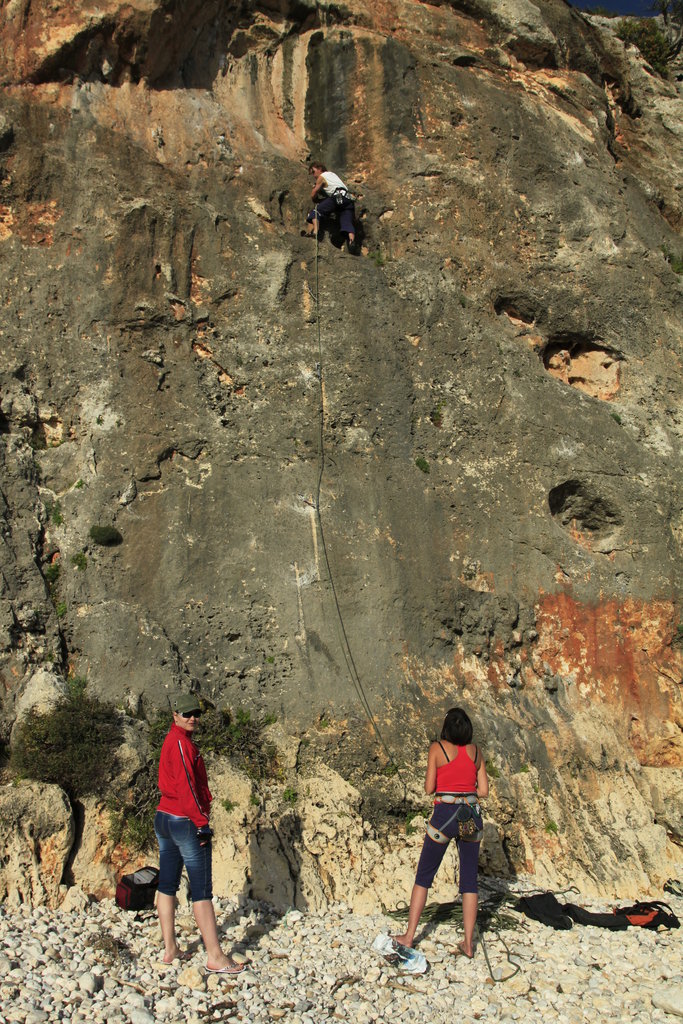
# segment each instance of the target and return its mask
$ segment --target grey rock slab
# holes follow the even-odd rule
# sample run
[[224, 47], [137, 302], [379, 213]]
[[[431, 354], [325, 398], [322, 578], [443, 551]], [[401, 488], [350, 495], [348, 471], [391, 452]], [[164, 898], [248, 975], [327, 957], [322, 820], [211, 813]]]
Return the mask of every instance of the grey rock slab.
[[663, 988], [652, 994], [652, 1005], [667, 1013], [678, 1016], [683, 1016], [683, 985]]
[[154, 1016], [149, 1012], [140, 1008], [132, 1008], [129, 1012], [129, 1016], [131, 1024], [154, 1024]]

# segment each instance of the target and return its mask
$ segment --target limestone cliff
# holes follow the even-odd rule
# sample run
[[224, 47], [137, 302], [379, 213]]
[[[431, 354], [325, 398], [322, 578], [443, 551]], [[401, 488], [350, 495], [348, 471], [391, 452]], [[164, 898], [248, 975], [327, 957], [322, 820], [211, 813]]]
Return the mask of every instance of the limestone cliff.
[[[548, 878], [581, 876], [607, 889], [670, 875], [680, 841], [681, 705], [681, 279], [666, 254], [681, 254], [683, 139], [680, 84], [660, 79], [599, 20], [586, 18], [561, 0], [478, 0], [315, 3], [310, 0], [103, 0], [7, 0], [0, 8], [0, 455], [2, 459], [0, 637], [5, 735], [30, 677], [41, 668], [87, 676], [89, 689], [137, 712], [192, 684], [213, 701], [273, 711], [292, 733], [314, 729], [314, 750], [360, 792], [359, 814], [401, 813], [402, 779], [417, 807], [425, 745], [448, 705], [467, 705], [494, 768], [492, 867], [499, 871], [545, 870]], [[316, 244], [298, 236], [310, 193], [305, 160], [312, 152], [344, 176], [356, 193], [361, 253], [345, 254], [333, 232]], [[116, 526], [123, 543], [98, 547], [88, 532], [94, 524]], [[400, 763], [400, 778], [381, 774], [391, 757]], [[374, 716], [383, 744], [367, 719], [359, 693]]]

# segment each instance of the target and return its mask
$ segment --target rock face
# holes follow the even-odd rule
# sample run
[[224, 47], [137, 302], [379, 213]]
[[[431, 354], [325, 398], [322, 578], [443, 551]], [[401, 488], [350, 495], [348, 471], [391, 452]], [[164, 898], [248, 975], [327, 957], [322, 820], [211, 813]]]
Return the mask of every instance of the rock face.
[[[465, 703], [494, 769], [492, 867], [589, 879], [597, 887], [647, 884], [670, 872], [675, 849], [654, 816], [669, 773], [681, 768], [681, 280], [664, 254], [680, 254], [682, 138], [679, 85], [656, 78], [607, 28], [558, 0], [462, 0], [432, 5], [410, 0], [378, 5], [151, 0], [53, 3], [12, 0], [0, 12], [0, 290], [0, 456], [2, 460], [0, 638], [4, 735], [8, 735], [27, 682], [38, 668], [87, 676], [90, 690], [138, 712], [193, 683], [210, 699], [275, 713], [295, 733], [326, 719], [333, 729], [312, 733], [326, 762], [359, 794], [365, 819], [418, 810], [424, 749], [448, 706]], [[310, 198], [305, 159], [311, 151], [344, 176], [356, 194], [360, 256], [344, 254], [334, 231], [315, 243], [298, 235]], [[314, 800], [301, 815], [301, 840], [325, 876], [336, 872]], [[89, 535], [92, 525], [115, 526], [123, 543], [100, 546]], [[400, 777], [380, 774], [392, 759], [400, 764]], [[326, 887], [310, 881], [310, 899], [317, 903]], [[633, 810], [633, 840], [621, 835]], [[270, 841], [254, 823], [256, 846]]]
[[69, 802], [59, 787], [37, 783], [23, 782], [16, 786], [4, 786], [0, 788], [0, 848], [3, 852], [0, 876], [0, 899], [15, 907], [22, 903], [53, 906], [58, 905], [64, 872], [75, 836], [74, 820]]
[[15, 705], [15, 727], [32, 711], [41, 714], [47, 714], [55, 708], [65, 698], [66, 690], [63, 678], [45, 669], [39, 669], [30, 677], [26, 686]]

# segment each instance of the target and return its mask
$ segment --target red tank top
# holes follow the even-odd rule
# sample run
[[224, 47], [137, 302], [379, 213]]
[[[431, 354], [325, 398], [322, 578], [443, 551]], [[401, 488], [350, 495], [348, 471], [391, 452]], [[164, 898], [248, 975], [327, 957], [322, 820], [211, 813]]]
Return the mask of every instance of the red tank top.
[[465, 746], [459, 746], [453, 759], [441, 767], [437, 767], [436, 778], [436, 793], [476, 793], [477, 768], [468, 754]]

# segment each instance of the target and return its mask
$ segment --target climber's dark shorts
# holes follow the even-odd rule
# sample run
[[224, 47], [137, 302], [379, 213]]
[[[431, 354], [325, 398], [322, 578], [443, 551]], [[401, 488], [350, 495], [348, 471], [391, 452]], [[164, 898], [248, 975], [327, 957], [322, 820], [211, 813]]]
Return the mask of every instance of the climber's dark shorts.
[[[317, 210], [321, 218], [328, 218], [336, 213], [338, 217], [339, 221], [340, 230], [347, 234], [355, 234], [354, 220], [355, 216], [355, 205], [352, 199], [344, 199], [341, 204], [337, 204], [336, 200], [330, 197], [326, 197], [317, 204]], [[311, 223], [315, 220], [316, 214], [315, 208], [308, 213], [307, 222]]]
[[[459, 872], [459, 893], [478, 893], [478, 883], [477, 878], [480, 843], [463, 840], [456, 840], [458, 849], [460, 867]], [[440, 844], [426, 835], [416, 874], [415, 884], [429, 889], [449, 844]], [[457, 827], [457, 821], [453, 820], [449, 826], [443, 827], [453, 814], [453, 804], [437, 803], [434, 807], [431, 822], [436, 828], [453, 838]], [[482, 824], [480, 818], [477, 822], [478, 826]]]

